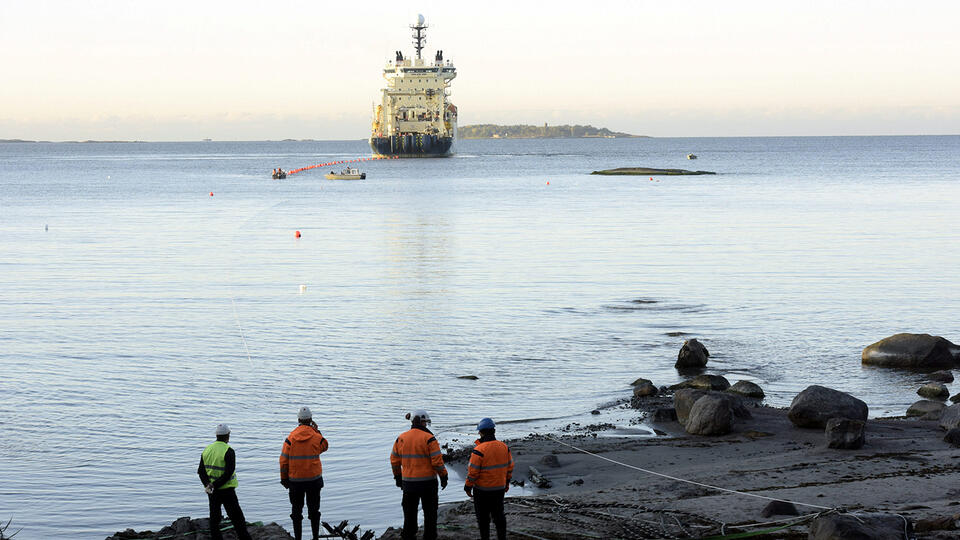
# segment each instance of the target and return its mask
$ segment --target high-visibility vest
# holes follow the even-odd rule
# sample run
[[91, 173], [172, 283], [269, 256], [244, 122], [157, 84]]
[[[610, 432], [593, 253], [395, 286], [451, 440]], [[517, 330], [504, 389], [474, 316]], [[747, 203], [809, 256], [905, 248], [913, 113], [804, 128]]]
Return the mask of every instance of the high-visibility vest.
[[476, 445], [471, 454], [467, 472], [465, 486], [474, 488], [481, 491], [489, 491], [506, 490], [511, 479], [514, 465], [511, 453], [506, 444], [498, 440], [490, 440], [485, 442], [476, 441]]
[[417, 428], [412, 428], [399, 436], [394, 443], [390, 458], [394, 476], [399, 477], [405, 482], [434, 480], [438, 476], [446, 478], [447, 474], [439, 445], [435, 437], [428, 430]]
[[[216, 441], [205, 448], [202, 454], [202, 459], [208, 477], [211, 483], [219, 479], [223, 474], [226, 466], [225, 459], [225, 454], [231, 448], [226, 442], [220, 441]], [[237, 488], [238, 483], [235, 471], [229, 480], [217, 489]]]
[[308, 425], [298, 425], [284, 441], [279, 460], [281, 475], [281, 479], [288, 479], [292, 482], [305, 482], [317, 480], [322, 478], [322, 464], [319, 455], [328, 449], [329, 444], [319, 431]]

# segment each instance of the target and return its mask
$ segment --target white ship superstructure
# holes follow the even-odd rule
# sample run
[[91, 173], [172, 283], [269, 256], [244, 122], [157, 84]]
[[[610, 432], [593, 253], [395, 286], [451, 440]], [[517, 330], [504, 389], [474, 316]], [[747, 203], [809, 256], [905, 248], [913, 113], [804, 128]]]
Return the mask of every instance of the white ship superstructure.
[[432, 61], [422, 59], [422, 51], [426, 42], [425, 32], [428, 27], [423, 16], [419, 14], [417, 23], [411, 26], [416, 58], [406, 58], [401, 51], [396, 51], [394, 61], [388, 62], [382, 73], [388, 84], [382, 89], [381, 104], [375, 105], [370, 142], [371, 147], [377, 155], [408, 157], [433, 157], [449, 155], [452, 151], [457, 125], [457, 108], [448, 100], [450, 83], [456, 76], [456, 69], [449, 60], [444, 60], [442, 50], [437, 50]]

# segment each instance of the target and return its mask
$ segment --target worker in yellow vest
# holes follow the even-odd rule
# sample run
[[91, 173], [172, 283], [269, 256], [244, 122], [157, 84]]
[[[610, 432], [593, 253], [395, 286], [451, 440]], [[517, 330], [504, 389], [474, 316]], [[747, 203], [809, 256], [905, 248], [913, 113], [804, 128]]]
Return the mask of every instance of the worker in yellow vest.
[[219, 424], [216, 429], [216, 441], [207, 446], [202, 453], [198, 469], [198, 474], [208, 496], [210, 518], [209, 519], [210, 535], [212, 540], [222, 540], [220, 524], [222, 518], [221, 506], [225, 509], [239, 540], [252, 540], [246, 528], [246, 522], [235, 492], [238, 483], [235, 471], [235, 452], [229, 445], [230, 428], [225, 424]]
[[464, 488], [467, 495], [473, 499], [481, 540], [489, 540], [489, 523], [492, 516], [496, 528], [498, 540], [506, 540], [506, 520], [504, 512], [504, 497], [509, 488], [514, 466], [512, 455], [507, 445], [495, 438], [495, 424], [491, 418], [483, 418], [478, 424], [477, 429], [481, 436], [471, 453]]

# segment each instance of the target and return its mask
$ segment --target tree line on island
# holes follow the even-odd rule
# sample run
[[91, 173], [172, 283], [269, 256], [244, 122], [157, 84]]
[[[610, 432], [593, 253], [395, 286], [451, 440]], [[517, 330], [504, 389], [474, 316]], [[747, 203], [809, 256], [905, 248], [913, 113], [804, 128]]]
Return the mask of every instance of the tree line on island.
[[500, 138], [621, 138], [644, 137], [625, 133], [612, 131], [606, 128], [599, 128], [589, 125], [564, 125], [548, 126], [545, 122], [543, 126], [525, 125], [507, 125], [483, 124], [463, 126], [458, 128], [458, 136], [463, 139]]

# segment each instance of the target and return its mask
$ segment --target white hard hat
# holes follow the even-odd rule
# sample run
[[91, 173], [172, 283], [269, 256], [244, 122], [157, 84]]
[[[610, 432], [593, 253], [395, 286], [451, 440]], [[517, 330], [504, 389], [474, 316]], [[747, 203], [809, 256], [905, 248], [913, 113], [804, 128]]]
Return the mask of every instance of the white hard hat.
[[409, 413], [408, 417], [412, 422], [415, 418], [419, 418], [421, 422], [425, 423], [429, 423], [431, 420], [428, 414], [425, 410], [421, 409], [417, 409]]
[[306, 405], [300, 408], [298, 415], [298, 420], [308, 420], [312, 419], [312, 414], [310, 410]]
[[226, 424], [218, 424], [217, 428], [216, 429], [216, 435], [219, 436], [223, 435], [227, 435], [230, 433], [230, 429], [228, 425]]

